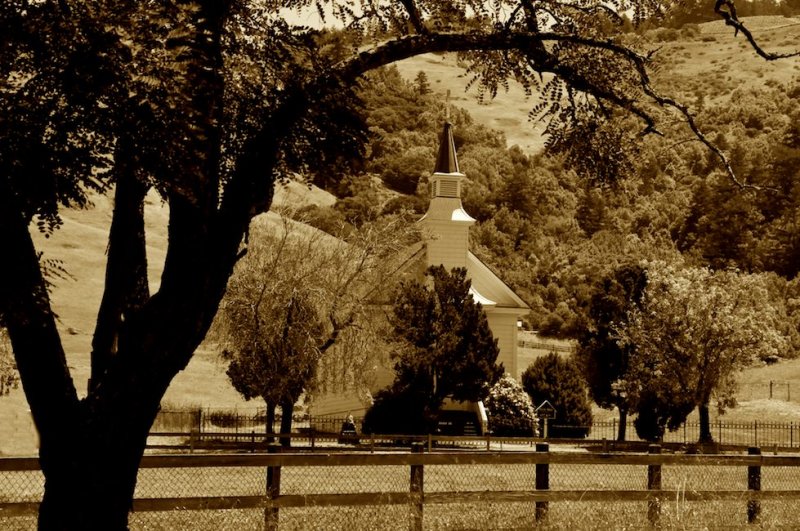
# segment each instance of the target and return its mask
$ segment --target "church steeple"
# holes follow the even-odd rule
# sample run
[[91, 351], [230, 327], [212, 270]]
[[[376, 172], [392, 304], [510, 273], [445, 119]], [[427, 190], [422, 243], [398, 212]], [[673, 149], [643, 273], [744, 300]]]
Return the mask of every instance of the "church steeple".
[[467, 178], [459, 169], [451, 125], [446, 121], [442, 134], [434, 172], [430, 180], [432, 195], [428, 210], [423, 220], [430, 233], [427, 243], [428, 265], [444, 265], [448, 270], [454, 267], [465, 267], [468, 250], [468, 230], [475, 220], [464, 211], [461, 202], [462, 183]]
[[442, 135], [434, 173], [441, 173], [445, 174], [460, 173], [458, 163], [453, 136], [451, 123], [449, 121], [444, 123], [444, 129]]
[[434, 172], [430, 180], [432, 187], [431, 192], [433, 198], [440, 197], [457, 198], [461, 198], [461, 192], [462, 182], [465, 178], [464, 174], [460, 172], [458, 162], [452, 130], [452, 125], [449, 121], [444, 123], [444, 128], [442, 133]]

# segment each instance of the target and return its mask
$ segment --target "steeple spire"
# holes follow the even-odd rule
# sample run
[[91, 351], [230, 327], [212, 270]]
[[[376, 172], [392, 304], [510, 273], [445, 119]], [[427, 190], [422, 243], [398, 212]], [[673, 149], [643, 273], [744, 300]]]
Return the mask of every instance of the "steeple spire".
[[458, 163], [454, 142], [452, 131], [452, 124], [449, 121], [445, 122], [443, 132], [441, 138], [438, 155], [434, 172], [435, 173], [447, 174], [460, 173]]

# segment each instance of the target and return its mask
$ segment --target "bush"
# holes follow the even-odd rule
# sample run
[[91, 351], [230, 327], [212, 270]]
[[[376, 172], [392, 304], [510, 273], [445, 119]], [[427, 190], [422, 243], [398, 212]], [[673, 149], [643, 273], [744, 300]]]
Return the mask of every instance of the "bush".
[[373, 404], [366, 413], [362, 425], [362, 433], [367, 434], [391, 434], [420, 435], [428, 433], [430, 424], [423, 414], [424, 408], [424, 398], [417, 393], [407, 390], [397, 390], [393, 388], [389, 388], [380, 391], [376, 394]]
[[576, 438], [587, 436], [592, 424], [591, 409], [587, 394], [587, 386], [579, 368], [572, 358], [562, 357], [554, 352], [535, 360], [522, 375], [522, 384], [525, 391], [531, 398], [534, 405], [541, 404], [545, 399], [556, 409], [556, 417], [552, 422], [548, 436]]
[[485, 403], [489, 419], [489, 427], [494, 435], [504, 437], [513, 437], [520, 436], [525, 437], [536, 436], [537, 425], [533, 406], [529, 396], [518, 382], [506, 373], [491, 389]]

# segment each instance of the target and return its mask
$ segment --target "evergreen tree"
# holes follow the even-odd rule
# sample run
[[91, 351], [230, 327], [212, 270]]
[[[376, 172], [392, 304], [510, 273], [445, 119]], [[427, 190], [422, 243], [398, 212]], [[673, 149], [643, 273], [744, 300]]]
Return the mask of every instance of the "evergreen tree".
[[475, 302], [469, 292], [470, 284], [464, 268], [454, 268], [449, 274], [442, 265], [428, 268], [426, 275], [430, 280], [429, 285], [418, 282], [401, 283], [393, 304], [390, 322], [398, 341], [392, 355], [395, 361], [396, 379], [392, 387], [394, 394], [419, 397], [411, 402], [423, 408], [421, 416], [429, 428], [444, 400], [448, 398], [458, 401], [475, 401], [485, 399], [490, 388], [503, 373], [503, 366], [495, 364], [499, 350], [481, 305]]
[[415, 78], [414, 82], [414, 86], [416, 93], [420, 96], [426, 96], [432, 92], [429, 81], [427, 75], [424, 71], [420, 70]]
[[628, 395], [618, 387], [619, 381], [626, 373], [630, 351], [630, 346], [623, 347], [619, 345], [613, 327], [625, 319], [628, 311], [640, 302], [646, 282], [646, 273], [640, 266], [629, 265], [621, 267], [602, 280], [592, 296], [588, 312], [589, 321], [579, 338], [576, 359], [581, 367], [586, 378], [591, 398], [601, 407], [609, 409], [617, 408], [619, 413], [619, 423], [618, 440], [625, 440], [626, 433], [627, 415], [631, 407]]
[[562, 357], [555, 353], [550, 353], [535, 360], [522, 375], [522, 385], [536, 407], [546, 400], [556, 409], [556, 417], [552, 422], [552, 427], [548, 434], [553, 437], [586, 437], [592, 425], [592, 415], [585, 382], [578, 366], [572, 358]]

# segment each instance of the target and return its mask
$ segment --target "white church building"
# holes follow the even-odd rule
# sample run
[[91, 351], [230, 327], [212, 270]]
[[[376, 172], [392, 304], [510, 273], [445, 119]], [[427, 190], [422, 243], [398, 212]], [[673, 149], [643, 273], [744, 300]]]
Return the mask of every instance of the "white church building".
[[[445, 123], [434, 171], [430, 178], [431, 198], [427, 212], [420, 222], [423, 226], [423, 241], [409, 249], [399, 276], [403, 279], [414, 277], [420, 280], [429, 266], [442, 265], [448, 270], [458, 267], [466, 269], [468, 277], [471, 281], [471, 293], [475, 301], [482, 305], [494, 338], [498, 340], [499, 352], [497, 363], [503, 363], [505, 371], [518, 379], [526, 367], [521, 366], [518, 354], [518, 320], [529, 312], [530, 308], [520, 297], [469, 250], [469, 229], [476, 222], [463, 208], [461, 197], [466, 176], [459, 169], [451, 123]], [[314, 417], [325, 416], [341, 417], [350, 414], [360, 418], [370, 406], [363, 395], [355, 390], [340, 392], [329, 392], [320, 394], [313, 399], [308, 412]], [[395, 379], [391, 366], [378, 369], [372, 394], [389, 385]]]

